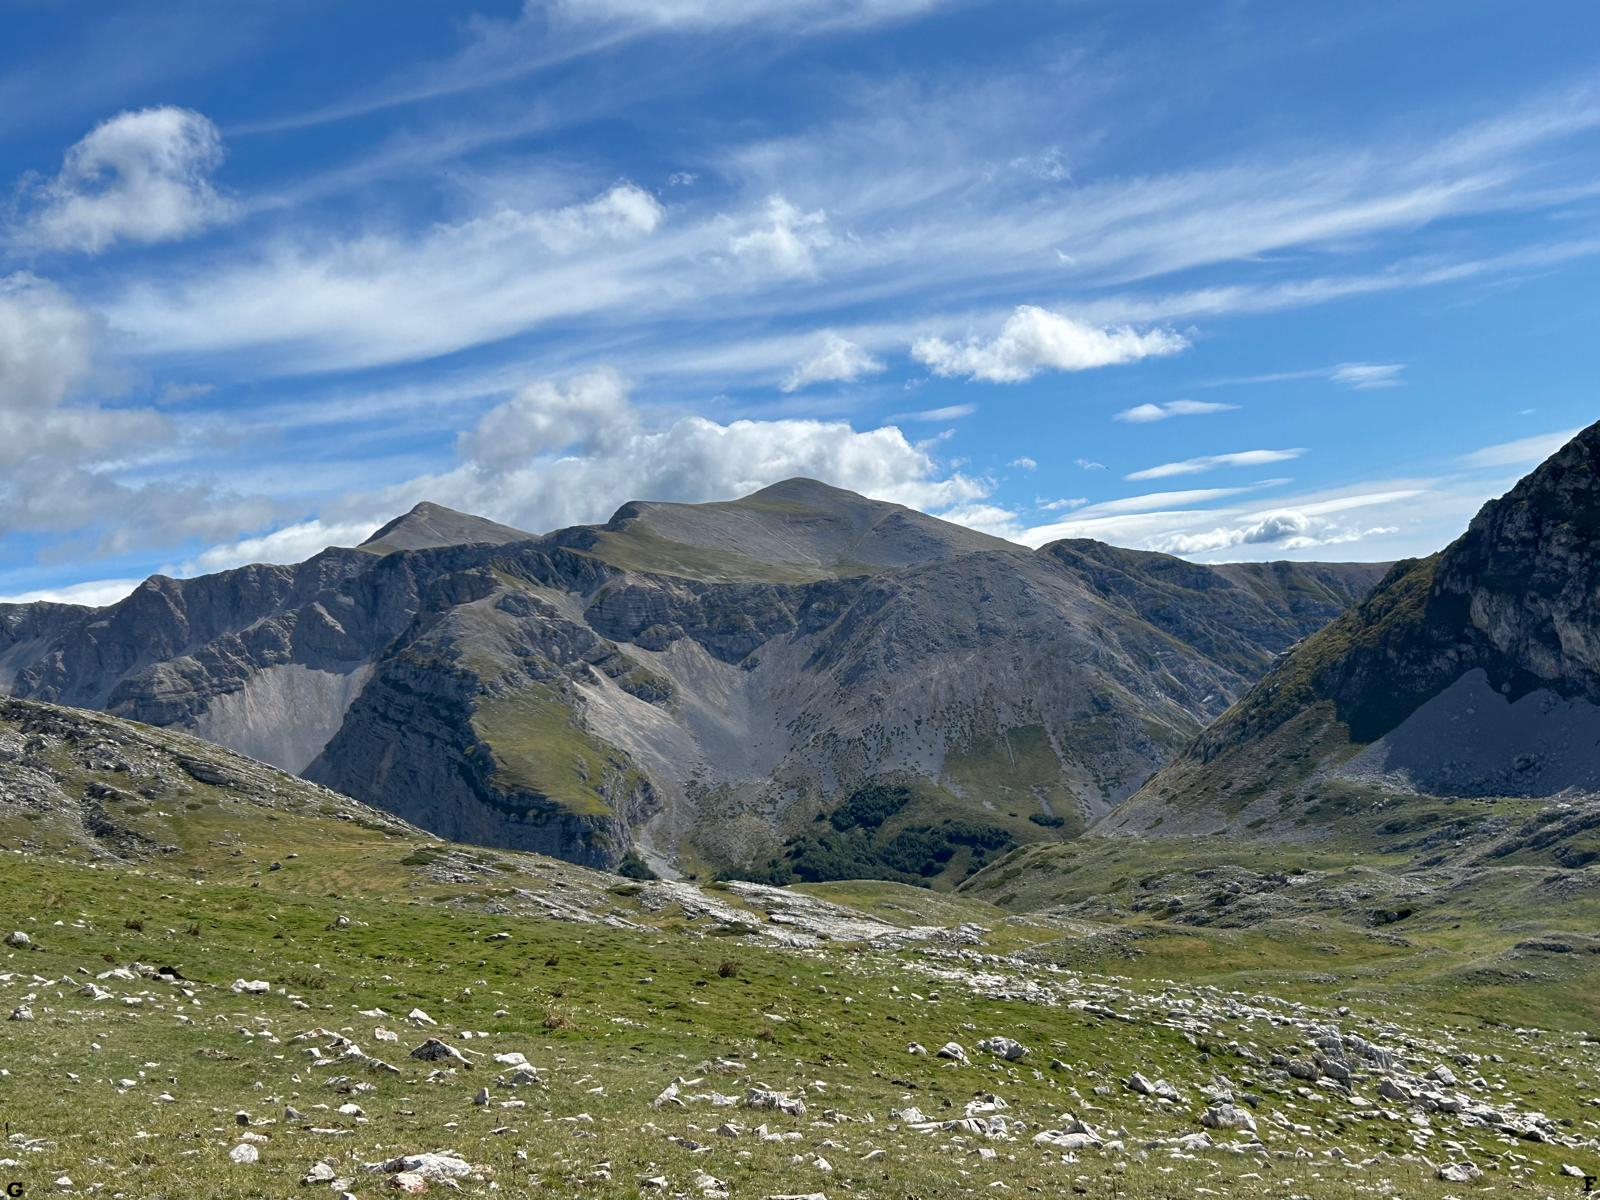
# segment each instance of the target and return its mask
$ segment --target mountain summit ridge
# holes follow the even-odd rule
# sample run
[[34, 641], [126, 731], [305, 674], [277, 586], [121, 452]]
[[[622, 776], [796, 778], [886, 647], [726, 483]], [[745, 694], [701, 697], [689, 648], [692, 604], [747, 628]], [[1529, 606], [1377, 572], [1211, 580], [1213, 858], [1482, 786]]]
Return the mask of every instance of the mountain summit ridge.
[[375, 532], [362, 548], [330, 548], [295, 566], [256, 565], [190, 580], [153, 580], [126, 600], [99, 611], [23, 605], [0, 610], [0, 685], [18, 696], [78, 705], [193, 732], [389, 810], [446, 837], [549, 852], [590, 865], [613, 865], [636, 843], [660, 866], [730, 870], [765, 861], [862, 788], [902, 788], [903, 807], [873, 834], [887, 862], [934, 841], [912, 868], [954, 878], [982, 862], [983, 846], [938, 839], [969, 836], [991, 846], [1074, 833], [1124, 798], [1292, 645], [1365, 592], [1381, 571], [1376, 565], [1250, 564], [1221, 569], [1081, 542], [1032, 550], [893, 504], [796, 478], [736, 500], [700, 505], [630, 501], [606, 523], [532, 535], [425, 502]]

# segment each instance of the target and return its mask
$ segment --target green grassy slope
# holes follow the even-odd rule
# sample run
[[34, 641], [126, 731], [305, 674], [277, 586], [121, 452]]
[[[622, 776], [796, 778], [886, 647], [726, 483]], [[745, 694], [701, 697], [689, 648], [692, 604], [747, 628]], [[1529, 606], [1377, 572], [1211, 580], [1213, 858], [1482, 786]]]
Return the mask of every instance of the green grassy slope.
[[[1355, 869], [1331, 857], [1255, 866], [1318, 873], [1347, 901], [1234, 926], [1182, 920], [1254, 903], [1248, 890], [1217, 906], [1219, 850], [1190, 842], [1193, 858], [1127, 843], [1025, 848], [1018, 855], [1085, 854], [1043, 912], [1005, 917], [988, 885], [1020, 861], [999, 862], [956, 897], [890, 883], [841, 883], [787, 890], [635, 883], [530, 855], [441, 845], [402, 823], [202, 743], [96, 716], [22, 705], [23, 718], [0, 722], [0, 934], [26, 934], [1, 946], [0, 1032], [0, 1109], [7, 1123], [6, 1169], [28, 1192], [238, 1198], [301, 1194], [299, 1180], [318, 1162], [362, 1197], [391, 1193], [386, 1176], [362, 1168], [407, 1152], [451, 1150], [472, 1166], [463, 1194], [666, 1195], [932, 1197], [1044, 1192], [1138, 1200], [1281, 1193], [1312, 1199], [1463, 1194], [1434, 1176], [1437, 1162], [1467, 1158], [1487, 1171], [1473, 1195], [1543, 1195], [1581, 1146], [1555, 1145], [1374, 1099], [1377, 1076], [1360, 1075], [1353, 1091], [1302, 1085], [1279, 1068], [1333, 1026], [1391, 1049], [1414, 1079], [1437, 1063], [1454, 1063], [1474, 1104], [1492, 1101], [1519, 1123], [1543, 1111], [1540, 1137], [1593, 1138], [1600, 1043], [1585, 1039], [1587, 941], [1569, 932], [1569, 952], [1526, 950], [1518, 974], [1484, 958], [1513, 912], [1565, 912], [1593, 928], [1593, 890], [1569, 872], [1556, 884], [1539, 836], [1485, 841], [1475, 852], [1500, 855], [1492, 888], [1458, 892], [1456, 925], [1426, 905], [1399, 925], [1408, 940], [1350, 922], [1400, 851], [1379, 843]], [[1202, 1113], [1224, 1093], [1252, 1111], [1261, 1141], [1201, 1126]], [[1080, 1120], [1100, 1144], [1069, 1151], [1035, 1138]], [[436, 1035], [473, 1065], [418, 1061], [408, 1053]], [[805, 1103], [804, 1113], [749, 1107], [751, 1089], [775, 1089]], [[1174, 1085], [1172, 1102], [1138, 1095], [1124, 1083], [1136, 1071]], [[540, 1082], [515, 1086], [494, 1054], [525, 1054]], [[1023, 1042], [1029, 1055], [1010, 1063], [977, 1047], [993, 1034]], [[1134, 910], [1134, 893], [1189, 895], [1177, 911]], [[963, 1044], [968, 1064], [907, 1051]], [[676, 1080], [684, 1105], [654, 1102]], [[1567, 909], [1539, 889], [1567, 890]]]
[[[3, 925], [31, 931], [35, 948], [0, 955], [0, 1004], [28, 1004], [33, 1019], [0, 1023], [0, 1095], [12, 1133], [28, 1146], [13, 1172], [39, 1192], [64, 1173], [77, 1190], [226, 1197], [292, 1194], [312, 1163], [326, 1161], [362, 1195], [376, 1195], [381, 1179], [358, 1168], [403, 1152], [451, 1149], [483, 1171], [462, 1183], [467, 1195], [535, 1190], [634, 1198], [662, 1177], [668, 1192], [692, 1190], [701, 1171], [725, 1182], [733, 1195], [953, 1196], [1060, 1186], [1094, 1197], [1253, 1196], [1263, 1164], [1252, 1154], [1133, 1155], [1143, 1140], [1198, 1130], [1199, 1088], [1220, 1071], [1251, 1078], [1251, 1066], [1152, 1018], [1125, 1023], [1021, 994], [1006, 1001], [936, 958], [847, 949], [805, 955], [706, 939], [487, 915], [481, 909], [310, 894], [310, 889], [190, 884], [7, 853]], [[1358, 1158], [1413, 1149], [1406, 1123], [1357, 1119], [1263, 1083], [1258, 1110], [1268, 1147], [1291, 1148], [1303, 1139], [1266, 1123], [1282, 1111]], [[1492, 1071], [1524, 1103], [1582, 1122], [1581, 1102], [1551, 1074], [1552, 1056], [1576, 1051], [1566, 1038], [1525, 1043], [1465, 1027], [1447, 1032], [1453, 1045], [1508, 1053]], [[1320, 1158], [1267, 1160], [1283, 1193], [1317, 1198], [1368, 1194], [1381, 1178], [1393, 1195], [1445, 1195], [1422, 1163], [1389, 1162], [1360, 1170]], [[937, 1120], [960, 1117], [968, 1104], [998, 1094], [1019, 1130], [1006, 1140], [910, 1131], [889, 1111], [914, 1105]], [[805, 1097], [801, 1117], [707, 1103], [653, 1109], [650, 1101], [681, 1076], [684, 1092], [740, 1096], [757, 1083]], [[1077, 1112], [1128, 1148], [1065, 1157], [1030, 1141], [1033, 1129], [1061, 1127], [1063, 1110]], [[89, 974], [135, 961], [176, 967], [185, 982], [102, 979], [109, 997], [93, 1001], [76, 991]], [[395, 1075], [349, 1061], [317, 1065], [310, 1052], [339, 1034], [399, 1068]], [[477, 1065], [440, 1074], [406, 1054], [431, 1034], [443, 1037]], [[1169, 1108], [1136, 1097], [1118, 1082], [1134, 1069], [1175, 1082], [1187, 1099]], [[491, 1053], [522, 1052], [543, 1074], [543, 1087], [501, 1087]], [[1259, 1017], [1216, 1032], [1267, 1049], [1295, 1043]], [[934, 1048], [950, 1037], [965, 1043], [975, 1065], [960, 1067], [905, 1052], [912, 1039]], [[1023, 1064], [1005, 1064], [973, 1049], [991, 1031], [1034, 1048]], [[1563, 1150], [1514, 1145], [1531, 1179], [1549, 1179]], [[1451, 1131], [1484, 1163], [1507, 1153], [1497, 1134]], [[235, 1166], [227, 1156], [246, 1132], [258, 1138], [259, 1163]], [[236, 977], [269, 983], [260, 997], [228, 990]], [[1161, 985], [1162, 1004], [1183, 1003], [1190, 989]], [[736, 1139], [712, 1132], [726, 1120], [744, 1128]], [[750, 1131], [760, 1123], [787, 1140], [764, 1141]], [[1101, 994], [1096, 981], [1061, 995]], [[479, 1086], [489, 1087], [490, 1105], [471, 1103]], [[408, 1024], [413, 1008], [439, 1025]], [[1506, 1186], [1519, 1160], [1504, 1158]]]

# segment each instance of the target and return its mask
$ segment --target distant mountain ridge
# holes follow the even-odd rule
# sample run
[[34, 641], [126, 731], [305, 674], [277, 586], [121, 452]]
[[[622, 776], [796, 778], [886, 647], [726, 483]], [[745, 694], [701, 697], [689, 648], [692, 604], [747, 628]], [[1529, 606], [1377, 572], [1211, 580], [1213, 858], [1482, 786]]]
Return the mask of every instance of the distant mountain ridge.
[[890, 780], [910, 797], [874, 834], [893, 858], [934, 845], [917, 871], [966, 871], [994, 844], [1072, 834], [1119, 802], [1265, 671], [1274, 657], [1362, 596], [1384, 569], [1372, 564], [1244, 564], [1213, 568], [1076, 540], [1035, 550], [809, 480], [789, 480], [735, 501], [700, 505], [630, 502], [608, 522], [536, 536], [430, 504], [419, 505], [356, 548], [331, 548], [296, 566], [252, 566], [186, 581], [152, 577], [123, 602], [99, 610], [60, 605], [0, 606], [0, 689], [188, 730], [389, 810], [443, 836], [552, 853], [580, 862], [612, 866], [636, 843], [659, 865], [723, 870], [766, 859], [863, 786]]
[[1236, 705], [1104, 824], [1107, 830], [1201, 831], [1246, 826], [1278, 830], [1329, 789], [1365, 787], [1448, 796], [1541, 796], [1600, 791], [1600, 430], [1600, 423], [1584, 430], [1504, 496], [1485, 505], [1461, 537], [1435, 556], [1396, 564], [1369, 596], [1293, 651]]

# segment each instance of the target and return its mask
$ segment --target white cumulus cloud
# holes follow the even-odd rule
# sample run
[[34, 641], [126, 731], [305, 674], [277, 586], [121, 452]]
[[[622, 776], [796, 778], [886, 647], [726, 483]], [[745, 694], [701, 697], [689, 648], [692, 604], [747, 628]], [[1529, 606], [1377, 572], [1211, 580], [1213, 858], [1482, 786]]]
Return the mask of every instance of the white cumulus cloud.
[[220, 543], [165, 572], [180, 575], [214, 572], [254, 562], [298, 562], [328, 546], [358, 544], [389, 518], [425, 498], [535, 532], [604, 520], [627, 500], [642, 499], [696, 502], [734, 498], [787, 478], [804, 475], [872, 497], [900, 503], [1006, 537], [1020, 532], [1014, 512], [987, 502], [992, 483], [948, 469], [932, 456], [929, 443], [912, 443], [894, 426], [858, 431], [847, 422], [797, 419], [715, 421], [702, 416], [685, 416], [661, 423], [633, 404], [624, 377], [602, 367], [562, 380], [537, 381], [486, 413], [457, 440], [461, 460], [455, 468], [376, 491], [349, 494], [318, 516], [261, 535]]
[[935, 514], [941, 519], [1008, 540], [1016, 540], [1025, 532], [1025, 526], [1016, 512], [996, 504], [978, 502], [958, 505]]
[[809, 420], [737, 421], [724, 424], [693, 415], [659, 430], [634, 432], [613, 454], [572, 455], [496, 472], [475, 463], [439, 479], [444, 494], [468, 509], [496, 514], [519, 527], [536, 528], [600, 519], [629, 498], [708, 500], [742, 494], [795, 475], [812, 476], [868, 495], [935, 508], [982, 493], [983, 486], [958, 476], [937, 479], [932, 459], [892, 427], [858, 432], [847, 423]]
[[1187, 347], [1187, 340], [1175, 332], [1158, 329], [1141, 332], [1129, 327], [1099, 328], [1034, 305], [1021, 305], [1008, 317], [996, 337], [986, 341], [975, 337], [957, 344], [940, 337], [921, 337], [912, 344], [911, 355], [940, 376], [962, 376], [989, 382], [1005, 383], [1026, 381], [1043, 370], [1076, 371], [1137, 361], [1147, 357], [1173, 354]]
[[1397, 527], [1389, 526], [1367, 528], [1345, 527], [1325, 518], [1290, 509], [1269, 512], [1246, 524], [1187, 534], [1176, 534], [1157, 540], [1155, 548], [1179, 555], [1211, 553], [1240, 546], [1272, 546], [1287, 550], [1299, 550], [1358, 541], [1397, 532]]
[[826, 214], [820, 211], [803, 212], [782, 196], [774, 195], [768, 199], [764, 220], [754, 228], [729, 240], [728, 249], [740, 264], [759, 274], [783, 278], [814, 277], [818, 272], [814, 253], [831, 245], [833, 240], [827, 226]]
[[882, 372], [886, 367], [861, 346], [831, 331], [826, 331], [821, 337], [814, 353], [797, 365], [781, 385], [782, 392], [791, 393], [816, 383], [837, 382], [851, 382], [865, 375]]
[[[0, 468], [13, 472], [64, 473], [70, 469], [165, 435], [166, 420], [149, 410], [111, 409], [76, 399], [94, 376], [93, 356], [98, 332], [96, 321], [57, 286], [32, 274], [18, 273], [0, 279]], [[0, 496], [23, 487], [19, 474], [0, 478]], [[17, 503], [33, 506], [40, 497], [15, 497]]]
[[212, 573], [254, 563], [291, 564], [302, 562], [332, 545], [358, 545], [395, 514], [367, 519], [327, 522], [315, 519], [290, 525], [261, 536], [246, 538], [212, 547], [177, 567], [171, 568], [163, 573], [184, 576]]
[[142, 581], [138, 579], [104, 579], [0, 596], [0, 604], [20, 604], [48, 602], [85, 605], [91, 607], [101, 607], [118, 602], [134, 591]]
[[551, 249], [559, 253], [569, 253], [600, 241], [620, 241], [650, 235], [661, 224], [665, 210], [649, 192], [631, 183], [620, 182], [595, 199], [545, 213], [506, 213], [500, 218], [527, 225]]
[[624, 444], [636, 430], [638, 419], [622, 376], [609, 369], [598, 369], [562, 383], [543, 381], [525, 387], [512, 399], [490, 410], [462, 440], [462, 450], [471, 461], [495, 468], [515, 466], [545, 455], [566, 451], [577, 454], [600, 454]]
[[562, 381], [535, 384], [489, 412], [459, 442], [464, 461], [448, 472], [416, 479], [359, 501], [361, 512], [401, 510], [423, 497], [525, 529], [540, 530], [602, 520], [631, 499], [702, 501], [739, 496], [792, 476], [808, 476], [870, 496], [937, 512], [985, 499], [989, 483], [942, 469], [927, 445], [910, 442], [894, 425], [859, 431], [846, 421], [795, 419], [717, 421], [693, 414], [658, 425], [634, 405], [620, 376], [603, 368]]
[[95, 361], [100, 323], [57, 285], [26, 272], [0, 277], [0, 537], [12, 532], [97, 534], [99, 539], [83, 552], [116, 553], [173, 539], [227, 536], [271, 518], [270, 505], [220, 493], [208, 483], [188, 480], [126, 482], [119, 476], [126, 463], [170, 448], [178, 434], [167, 416], [151, 409], [114, 406], [101, 399], [105, 381]]
[[184, 238], [225, 218], [230, 208], [211, 183], [211, 175], [224, 157], [219, 133], [209, 118], [191, 110], [168, 106], [121, 113], [105, 121], [67, 151], [59, 174], [34, 189], [31, 210], [23, 219], [18, 238], [27, 245], [97, 254], [119, 241], [152, 243]]

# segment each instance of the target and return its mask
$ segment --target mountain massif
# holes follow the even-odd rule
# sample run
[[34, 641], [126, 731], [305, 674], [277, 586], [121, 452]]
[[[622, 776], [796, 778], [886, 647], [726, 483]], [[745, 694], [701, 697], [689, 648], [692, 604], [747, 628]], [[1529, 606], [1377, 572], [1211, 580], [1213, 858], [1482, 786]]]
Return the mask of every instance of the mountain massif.
[[296, 566], [255, 565], [186, 581], [154, 576], [122, 602], [99, 610], [60, 604], [0, 605], [0, 687], [14, 696], [88, 708], [193, 733], [394, 813], [444, 837], [553, 854], [583, 864], [615, 866], [636, 848], [659, 869], [762, 870], [777, 879], [835, 873], [957, 878], [1008, 845], [1076, 833], [1123, 801], [1264, 673], [1277, 656], [1359, 600], [1385, 570], [1370, 564], [1243, 564], [1211, 567], [1086, 541], [1059, 541], [1035, 551], [900, 507], [797, 478], [725, 504], [627, 503], [606, 523], [535, 536], [426, 503], [388, 524], [357, 548], [331, 548]]
[[1243, 699], [1103, 823], [1106, 831], [1205, 832], [1228, 829], [1286, 833], [1309, 825], [1315, 830], [1396, 796], [1541, 798], [1600, 792], [1600, 424], [1584, 430], [1504, 496], [1486, 504], [1462, 536], [1433, 557], [1397, 563], [1368, 597], [1287, 655]]
[[[1559, 739], [1587, 710], [1595, 460], [1588, 440], [1567, 449], [1434, 561], [1397, 565], [1373, 596], [1297, 646], [1175, 765], [1076, 839], [1054, 814], [1115, 797], [1076, 782], [1153, 757], [1362, 582], [1355, 567], [1204, 567], [1079, 541], [1031, 551], [802, 482], [722, 506], [629, 505], [608, 525], [533, 538], [426, 505], [354, 549], [182, 583], [158, 579], [108, 610], [41, 605], [3, 611], [7, 682], [163, 715], [168, 729], [30, 699], [0, 698], [1, 1057], [16, 1104], [7, 1148], [20, 1179], [49, 1179], [57, 1193], [248, 1196], [357, 1188], [486, 1196], [566, 1189], [615, 1200], [640, 1195], [945, 1196], [955, 1162], [973, 1190], [1135, 1197], [1261, 1195], [1263, 1178], [1303, 1198], [1564, 1194], [1600, 1147], [1593, 999], [1600, 976], [1600, 798], [1536, 795], [1578, 781], [1594, 740]], [[747, 880], [626, 879], [534, 854], [450, 843], [342, 792], [415, 808], [430, 823], [601, 858], [637, 845], [691, 864], [729, 828], [756, 830], [766, 866], [815, 867], [844, 881], [778, 888]], [[336, 792], [175, 729], [200, 724], [259, 739], [303, 710], [321, 723], [277, 744]], [[869, 854], [923, 882], [917, 855], [940, 863], [961, 883], [947, 893], [848, 876]], [[1479, 675], [1484, 686], [1422, 730], [1463, 722], [1463, 736], [1409, 746], [1395, 737]], [[987, 835], [1014, 811], [1038, 840], [1009, 848]], [[1148, 816], [1137, 837], [1098, 837], [1125, 812]]]

